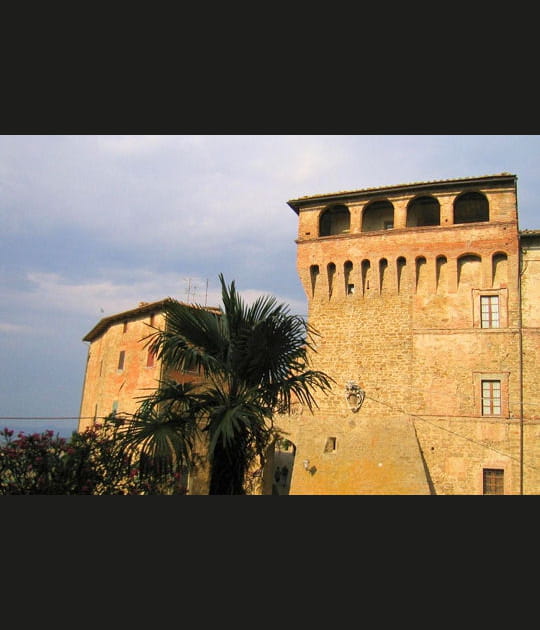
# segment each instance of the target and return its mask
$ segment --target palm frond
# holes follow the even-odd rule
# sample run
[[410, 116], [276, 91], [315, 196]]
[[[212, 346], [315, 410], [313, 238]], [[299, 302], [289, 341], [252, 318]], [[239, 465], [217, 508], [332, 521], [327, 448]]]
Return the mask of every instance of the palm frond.
[[171, 404], [163, 406], [164, 401], [160, 399], [161, 394], [143, 401], [138, 411], [130, 417], [118, 439], [118, 447], [120, 454], [140, 463], [141, 458], [148, 458], [152, 460], [167, 460], [176, 466], [185, 466], [191, 463], [196, 440], [200, 434], [196, 414], [192, 413], [189, 407]]

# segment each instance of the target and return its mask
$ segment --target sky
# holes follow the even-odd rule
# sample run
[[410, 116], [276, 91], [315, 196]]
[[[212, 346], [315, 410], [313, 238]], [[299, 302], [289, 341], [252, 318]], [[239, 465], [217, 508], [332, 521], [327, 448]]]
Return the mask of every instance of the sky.
[[298, 197], [375, 187], [506, 173], [517, 175], [519, 229], [540, 229], [540, 135], [168, 135], [0, 135], [0, 356], [0, 426], [28, 432], [50, 429], [68, 438], [77, 427], [88, 346], [82, 339], [102, 318], [165, 297], [212, 306], [221, 305], [218, 275], [222, 272], [228, 284], [234, 280], [241, 296], [249, 303], [259, 295], [273, 295], [297, 314], [307, 316], [307, 301], [296, 271], [297, 216], [286, 202]]

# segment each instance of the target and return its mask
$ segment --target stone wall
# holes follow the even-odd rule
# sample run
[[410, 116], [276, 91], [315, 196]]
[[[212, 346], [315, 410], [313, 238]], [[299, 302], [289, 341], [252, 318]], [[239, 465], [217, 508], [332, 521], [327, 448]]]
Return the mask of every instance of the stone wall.
[[[310, 324], [320, 333], [312, 366], [329, 374], [336, 382], [330, 395], [318, 398], [319, 408], [312, 414], [300, 408], [294, 416], [280, 419], [280, 425], [297, 447], [290, 494], [413, 494], [430, 492], [440, 494], [482, 494], [484, 468], [504, 470], [504, 493], [519, 494], [522, 484], [530, 494], [540, 490], [535, 464], [538, 424], [521, 418], [521, 343], [519, 285], [520, 258], [515, 185], [511, 175], [430, 184], [428, 193], [440, 203], [439, 225], [407, 227], [407, 210], [416, 197], [427, 194], [424, 185], [363, 191], [296, 200], [288, 203], [298, 212], [297, 269], [308, 299]], [[522, 383], [526, 399], [536, 400], [538, 357], [538, 262], [529, 257], [523, 304], [528, 325], [523, 335], [525, 366]], [[453, 224], [453, 208], [462, 191], [478, 190], [489, 202], [489, 220]], [[350, 210], [350, 222], [341, 233], [319, 237], [319, 221], [323, 213], [337, 201]], [[372, 202], [382, 198], [394, 206], [393, 228], [372, 230], [377, 221], [370, 215], [369, 231], [363, 231], [362, 215]], [[501, 414], [487, 417], [482, 414], [481, 393], [483, 379], [501, 382]], [[481, 328], [480, 296], [496, 296], [500, 310], [500, 327]], [[348, 381], [354, 381], [366, 392], [362, 409], [353, 413], [346, 402], [345, 391]], [[329, 452], [325, 448], [330, 437], [335, 439], [335, 449]]]

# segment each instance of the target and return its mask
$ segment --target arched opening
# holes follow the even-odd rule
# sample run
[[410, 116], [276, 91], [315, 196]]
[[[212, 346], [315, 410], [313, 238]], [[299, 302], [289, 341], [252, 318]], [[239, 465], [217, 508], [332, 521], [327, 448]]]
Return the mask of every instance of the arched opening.
[[448, 290], [447, 264], [447, 260], [446, 256], [442, 255], [436, 258], [436, 289], [437, 293], [446, 294]]
[[422, 196], [411, 201], [407, 209], [407, 216], [406, 227], [412, 227], [433, 226], [440, 225], [440, 205], [437, 199], [431, 196]]
[[341, 234], [350, 231], [350, 212], [346, 205], [335, 205], [328, 208], [321, 214], [319, 222], [319, 237]]
[[285, 438], [280, 438], [275, 442], [273, 457], [272, 484], [272, 495], [289, 495], [296, 453], [296, 446], [289, 440]]
[[393, 228], [394, 224], [394, 207], [392, 203], [388, 201], [377, 201], [369, 204], [364, 210], [362, 216], [362, 232], [365, 232], [389, 229]]
[[386, 258], [382, 258], [379, 262], [379, 291], [381, 295], [386, 288], [387, 280], [386, 274], [387, 275], [388, 262]]
[[355, 288], [353, 278], [352, 279], [353, 263], [350, 261], [346, 261], [344, 264], [344, 272], [345, 294], [348, 295], [353, 295]]
[[370, 288], [371, 276], [371, 266], [369, 260], [366, 259], [362, 261], [361, 267], [362, 289], [363, 295], [366, 295]]
[[461, 194], [454, 202], [454, 223], [458, 224], [476, 222], [484, 222], [489, 221], [489, 204], [487, 198], [481, 193], [475, 192]]
[[495, 288], [501, 288], [502, 285], [508, 283], [508, 258], [506, 253], [501, 252], [493, 255], [492, 260], [492, 286]]
[[481, 286], [481, 257], [474, 254], [467, 254], [459, 257], [457, 263], [458, 285], [458, 290], [462, 290]]
[[406, 265], [406, 260], [403, 256], [398, 257], [396, 262], [397, 274], [397, 286], [398, 294], [402, 290], [404, 283], [405, 276], [404, 276]]
[[327, 266], [328, 289], [329, 298], [332, 298], [334, 277], [336, 272], [336, 267], [335, 263], [331, 262]]
[[317, 280], [320, 272], [319, 270], [319, 266], [317, 265], [311, 265], [310, 268], [310, 277], [311, 283], [312, 297], [314, 296], [316, 287]]
[[427, 279], [426, 264], [427, 262], [425, 257], [421, 256], [416, 259], [415, 263], [416, 279], [416, 291], [417, 293], [426, 291], [427, 286]]

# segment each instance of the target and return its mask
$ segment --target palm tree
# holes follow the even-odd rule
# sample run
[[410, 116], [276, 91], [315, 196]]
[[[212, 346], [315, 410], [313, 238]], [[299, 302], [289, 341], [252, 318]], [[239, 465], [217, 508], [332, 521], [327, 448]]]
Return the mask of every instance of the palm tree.
[[302, 317], [290, 313], [288, 307], [271, 296], [260, 297], [249, 307], [237, 293], [234, 281], [228, 286], [220, 273], [223, 309], [219, 312], [169, 299], [165, 307], [166, 330], [157, 330], [147, 338], [147, 344], [169, 371], [197, 369], [203, 378], [199, 385], [180, 384], [169, 378], [161, 380], [158, 390], [144, 401], [126, 433], [126, 444], [137, 445], [139, 451], [155, 457], [164, 455], [179, 463], [191, 463], [194, 453], [193, 446], [198, 435], [206, 435], [210, 468], [209, 494], [245, 494], [246, 473], [258, 457], [262, 466], [267, 448], [276, 437], [273, 421], [275, 413], [288, 413], [293, 402], [298, 402], [311, 411], [317, 406], [313, 391], [328, 392], [332, 379], [322, 372], [309, 369], [308, 353], [315, 351], [314, 339], [317, 334]]

